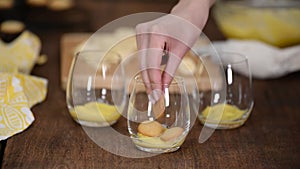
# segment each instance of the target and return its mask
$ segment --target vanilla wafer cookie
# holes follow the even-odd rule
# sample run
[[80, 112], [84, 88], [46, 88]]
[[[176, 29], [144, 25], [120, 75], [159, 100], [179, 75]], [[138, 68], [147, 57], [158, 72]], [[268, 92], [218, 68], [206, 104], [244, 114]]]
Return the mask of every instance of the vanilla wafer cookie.
[[165, 100], [163, 95], [162, 94], [158, 101], [156, 101], [153, 105], [153, 106], [152, 110], [155, 117], [155, 119], [157, 119], [161, 117], [162, 117], [163, 113], [164, 115], [165, 109]]
[[170, 128], [164, 131], [164, 133], [160, 136], [161, 140], [166, 141], [170, 141], [175, 139], [182, 135], [182, 134], [184, 130], [183, 128], [179, 127], [174, 127]]
[[159, 122], [155, 121], [145, 121], [141, 123], [140, 123], [138, 127], [138, 132], [146, 136], [153, 137], [158, 137], [163, 133], [164, 129], [163, 127]]

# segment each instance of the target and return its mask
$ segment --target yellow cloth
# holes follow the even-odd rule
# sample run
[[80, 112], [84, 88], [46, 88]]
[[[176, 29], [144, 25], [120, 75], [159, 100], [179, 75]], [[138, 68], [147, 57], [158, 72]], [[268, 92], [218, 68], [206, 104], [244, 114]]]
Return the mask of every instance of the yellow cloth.
[[22, 74], [4, 73], [0, 73], [0, 140], [6, 139], [24, 130], [34, 121], [34, 117], [30, 109], [30, 107], [44, 100], [46, 96], [47, 88], [47, 80], [42, 78]]
[[0, 40], [0, 72], [16, 72], [16, 70], [23, 73], [28, 74], [30, 73], [33, 67], [38, 60], [39, 52], [40, 54], [41, 44], [40, 39], [34, 34], [28, 31], [24, 31], [22, 34], [13, 41], [9, 43], [5, 43]]

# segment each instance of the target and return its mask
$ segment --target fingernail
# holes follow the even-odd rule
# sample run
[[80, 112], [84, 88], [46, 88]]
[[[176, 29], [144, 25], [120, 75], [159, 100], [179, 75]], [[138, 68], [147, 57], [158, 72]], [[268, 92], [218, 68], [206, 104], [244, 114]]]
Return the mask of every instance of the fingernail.
[[156, 102], [151, 93], [153, 92], [151, 92], [148, 96], [149, 101], [153, 104]]
[[162, 91], [158, 89], [154, 89], [154, 91], [153, 89], [149, 95], [148, 94], [149, 101], [153, 104], [157, 102], [161, 96], [162, 95]]

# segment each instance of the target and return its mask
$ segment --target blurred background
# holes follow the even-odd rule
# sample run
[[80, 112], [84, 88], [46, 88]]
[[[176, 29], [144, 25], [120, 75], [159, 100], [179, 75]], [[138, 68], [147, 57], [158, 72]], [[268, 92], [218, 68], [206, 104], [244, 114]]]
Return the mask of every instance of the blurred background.
[[[29, 29], [41, 29], [45, 30], [58, 29], [68, 31], [95, 31], [105, 24], [113, 20], [126, 15], [139, 12], [155, 11], [160, 12], [167, 12], [175, 5], [177, 1], [161, 0], [120, 0], [79, 0], [0, 0], [0, 22], [10, 19], [16, 19], [24, 22]], [[3, 1], [9, 3], [10, 1], [11, 5], [4, 5]]]
[[[35, 0], [0, 0], [0, 23], [6, 20], [19, 20], [25, 23], [28, 29], [38, 34], [46, 31], [50, 31], [55, 29], [57, 33], [61, 32], [93, 32], [97, 30], [102, 26], [113, 20], [126, 15], [141, 12], [158, 12], [169, 13], [170, 9], [179, 1], [161, 0], [113, 0], [115, 1], [107, 0]], [[213, 24], [207, 24], [207, 28], [204, 29], [205, 34], [210, 38], [215, 39], [224, 39], [221, 33], [214, 30], [209, 29], [208, 25], [214, 29], [216, 26], [213, 21]], [[212, 18], [208, 21], [212, 23]]]
[[[212, 41], [217, 41], [230, 39], [241, 40], [233, 44], [221, 43], [226, 48], [231, 48], [237, 52], [241, 52], [249, 57], [251, 67], [262, 67], [258, 73], [253, 73], [259, 78], [274, 78], [300, 69], [300, 64], [292, 64], [300, 61], [294, 58], [299, 55], [300, 31], [300, 1], [296, 0], [217, 0], [211, 11], [208, 21], [203, 31], [208, 38]], [[65, 33], [80, 32], [95, 32], [104, 25], [114, 20], [127, 15], [142, 12], [159, 12], [168, 13], [179, 0], [113, 0], [115, 1], [107, 0], [0, 0], [0, 24], [6, 20], [18, 20], [24, 23], [27, 29], [38, 35], [42, 43], [50, 39], [59, 42]], [[269, 63], [276, 62], [277, 58], [283, 55], [287, 56], [281, 57], [291, 61], [281, 61], [266, 68], [262, 63], [260, 58], [265, 57]], [[279, 67], [285, 62], [289, 62], [287, 67], [294, 67], [290, 70], [286, 69], [273, 70], [274, 67]], [[247, 40], [257, 40], [262, 43], [249, 44]], [[293, 50], [285, 51], [280, 49], [296, 46]], [[248, 47], [250, 44], [252, 48], [245, 50], [244, 46]], [[265, 73], [263, 76], [260, 73], [262, 69]], [[258, 53], [254, 51], [263, 51]]]

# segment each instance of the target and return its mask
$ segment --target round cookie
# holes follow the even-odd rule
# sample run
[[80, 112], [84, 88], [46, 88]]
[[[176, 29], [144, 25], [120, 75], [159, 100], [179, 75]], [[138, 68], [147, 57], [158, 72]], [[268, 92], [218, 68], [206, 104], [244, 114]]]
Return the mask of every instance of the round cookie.
[[153, 104], [153, 106], [152, 110], [154, 115], [157, 120], [159, 118], [164, 114], [165, 110], [165, 102], [164, 97], [162, 94], [158, 101], [155, 101], [157, 102]]
[[0, 9], [9, 9], [13, 7], [14, 3], [14, 1], [12, 0], [0, 0]]
[[138, 127], [138, 132], [146, 136], [153, 137], [157, 137], [161, 135], [163, 133], [164, 129], [162, 125], [156, 121], [145, 121], [141, 123], [140, 123]]
[[173, 127], [171, 128], [170, 128], [164, 131], [164, 133], [160, 136], [161, 140], [165, 141], [169, 141], [173, 140], [177, 138], [183, 133], [184, 129], [180, 127]]
[[73, 8], [74, 3], [73, 5], [73, 0], [52, 0], [48, 3], [48, 7], [49, 9], [58, 11], [70, 9], [72, 6]]
[[14, 20], [8, 20], [3, 22], [2, 22], [0, 26], [0, 31], [1, 33], [14, 34], [22, 32], [25, 28], [25, 26], [22, 22]]
[[38, 7], [45, 6], [47, 4], [48, 0], [29, 0], [25, 1], [28, 2], [26, 3], [32, 6]]
[[25, 26], [22, 22], [14, 20], [9, 20], [1, 23], [0, 28], [0, 36], [3, 41], [7, 43], [11, 42], [21, 35], [24, 30], [25, 30]]

